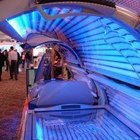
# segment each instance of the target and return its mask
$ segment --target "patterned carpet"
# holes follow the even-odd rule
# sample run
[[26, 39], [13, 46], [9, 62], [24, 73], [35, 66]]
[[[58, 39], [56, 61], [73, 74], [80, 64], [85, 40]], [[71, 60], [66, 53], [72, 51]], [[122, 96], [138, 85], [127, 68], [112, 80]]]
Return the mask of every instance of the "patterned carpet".
[[20, 72], [18, 76], [18, 80], [10, 80], [9, 77], [9, 72], [3, 72], [2, 77], [2, 81], [0, 81], [0, 140], [19, 140], [20, 138], [20, 123], [22, 115], [22, 112], [26, 96], [25, 72]]

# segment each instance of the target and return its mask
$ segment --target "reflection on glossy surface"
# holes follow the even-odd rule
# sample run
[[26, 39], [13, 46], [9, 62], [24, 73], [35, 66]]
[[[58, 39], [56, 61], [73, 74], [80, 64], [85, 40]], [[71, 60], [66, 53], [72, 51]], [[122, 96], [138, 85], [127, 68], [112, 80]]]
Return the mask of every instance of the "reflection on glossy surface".
[[132, 132], [129, 128], [122, 123], [115, 117], [110, 113], [107, 111], [103, 109], [97, 109], [99, 110], [93, 109], [95, 110], [86, 110], [64, 111], [36, 113], [35, 119], [36, 121], [35, 125], [36, 131], [36, 138], [40, 140], [51, 140], [49, 139], [57, 140], [61, 140], [59, 139], [66, 140], [116, 140], [136, 140], [140, 139], [136, 134]]

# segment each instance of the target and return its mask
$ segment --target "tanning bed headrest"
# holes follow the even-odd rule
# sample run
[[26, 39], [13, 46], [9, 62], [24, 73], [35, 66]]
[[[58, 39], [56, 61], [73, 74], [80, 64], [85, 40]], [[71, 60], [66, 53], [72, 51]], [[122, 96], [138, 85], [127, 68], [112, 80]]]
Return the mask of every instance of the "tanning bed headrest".
[[[59, 105], [68, 104], [85, 104], [92, 105], [93, 103], [93, 95], [92, 95], [90, 90], [86, 82], [80, 81], [70, 81], [57, 80], [53, 81], [50, 81], [45, 84], [41, 85], [41, 86], [37, 92], [35, 96], [36, 96], [36, 98], [32, 97], [34, 95], [29, 93], [30, 98], [32, 98], [32, 99], [29, 103], [29, 108], [40, 107], [47, 107]], [[34, 89], [33, 91], [35, 91]]]

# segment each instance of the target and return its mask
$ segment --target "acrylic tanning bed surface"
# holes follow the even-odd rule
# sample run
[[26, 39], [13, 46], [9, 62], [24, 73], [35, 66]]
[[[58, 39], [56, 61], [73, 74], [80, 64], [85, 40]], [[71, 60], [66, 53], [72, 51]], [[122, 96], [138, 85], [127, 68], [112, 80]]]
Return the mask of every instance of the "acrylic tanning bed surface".
[[126, 126], [110, 113], [104, 109], [91, 109], [89, 110], [80, 110], [62, 111], [58, 111], [40, 112], [36, 112], [33, 119], [33, 125], [34, 130], [33, 135], [33, 139], [44, 140], [139, 140], [140, 138]]

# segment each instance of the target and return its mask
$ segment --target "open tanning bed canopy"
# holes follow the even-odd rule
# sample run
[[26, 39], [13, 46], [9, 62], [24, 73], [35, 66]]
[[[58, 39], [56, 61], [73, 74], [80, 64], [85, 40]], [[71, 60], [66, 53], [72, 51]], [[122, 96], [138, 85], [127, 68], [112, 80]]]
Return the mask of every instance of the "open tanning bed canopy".
[[[116, 19], [116, 10], [115, 6], [108, 6], [100, 4], [89, 3], [79, 2], [52, 2], [54, 3], [49, 3], [35, 6], [25, 11], [9, 17], [6, 19], [0, 22], [0, 30], [1, 30], [14, 38], [19, 41], [29, 43], [30, 47], [34, 47], [40, 44], [38, 41], [33, 44], [35, 45], [30, 44], [31, 38], [38, 34], [39, 34], [45, 38], [52, 38], [52, 40], [57, 40], [63, 42], [72, 49], [83, 63], [83, 68], [89, 71], [96, 72], [115, 79], [140, 87], [140, 40], [139, 33], [129, 26], [123, 23]], [[72, 57], [67, 57], [67, 54], [65, 55], [67, 62], [74, 63]]]

